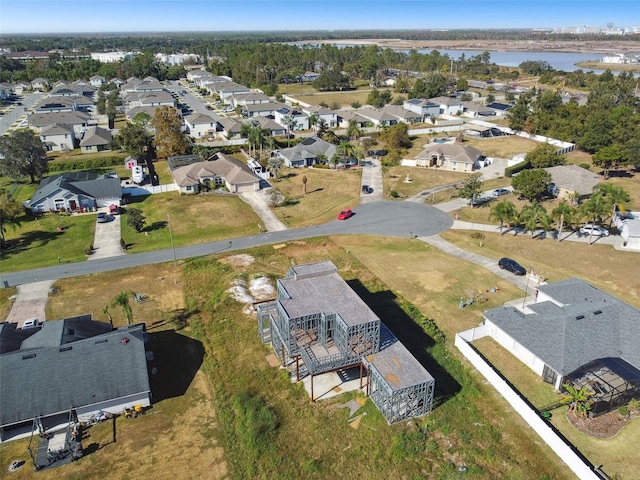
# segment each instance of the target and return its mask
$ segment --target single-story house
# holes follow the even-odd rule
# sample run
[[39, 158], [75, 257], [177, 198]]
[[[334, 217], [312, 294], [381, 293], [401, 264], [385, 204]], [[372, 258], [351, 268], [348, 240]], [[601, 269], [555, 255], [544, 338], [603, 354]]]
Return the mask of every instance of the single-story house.
[[434, 143], [425, 145], [425, 148], [415, 157], [417, 166], [426, 167], [442, 167], [458, 171], [470, 172], [477, 168], [481, 167], [482, 152], [476, 148], [453, 144], [445, 144]]
[[194, 194], [206, 189], [225, 187], [232, 193], [240, 193], [260, 190], [260, 178], [241, 161], [219, 152], [206, 161], [202, 161], [201, 157], [197, 155], [190, 155], [168, 158], [173, 178], [181, 193]]
[[108, 206], [112, 204], [120, 205], [122, 200], [122, 191], [119, 178], [116, 173], [99, 175], [89, 172], [69, 172], [47, 177], [42, 180], [37, 191], [25, 205], [35, 213], [50, 211], [64, 211], [91, 210], [97, 207]]
[[255, 116], [251, 119], [258, 122], [262, 129], [269, 131], [269, 136], [281, 136], [286, 134], [286, 128], [273, 120], [266, 117], [260, 116]]
[[498, 343], [558, 390], [567, 382], [579, 388], [586, 387], [592, 394], [591, 399], [594, 403], [590, 412], [595, 415], [611, 410], [625, 404], [640, 393], [640, 310], [578, 278], [572, 278], [558, 282], [536, 286], [535, 301], [523, 308], [509, 307], [499, 307], [487, 310], [483, 315], [485, 320], [483, 328]]
[[199, 113], [194, 113], [184, 118], [185, 125], [187, 129], [187, 134], [193, 138], [200, 138], [216, 134], [218, 117], [217, 119], [212, 117], [211, 115]]
[[69, 151], [76, 148], [76, 138], [73, 127], [65, 124], [53, 124], [42, 129], [39, 135], [46, 151]]
[[387, 105], [383, 107], [383, 111], [397, 118], [401, 122], [408, 124], [412, 124], [419, 123], [423, 121], [423, 116], [417, 113], [397, 105]]
[[42, 322], [42, 327], [19, 331], [15, 323], [0, 323], [0, 390], [2, 394], [2, 407], [0, 411], [0, 439], [4, 441], [29, 432], [36, 426], [41, 433], [62, 424], [68, 424], [70, 418], [83, 420], [101, 412], [119, 414], [127, 407], [151, 405], [151, 393], [145, 344], [148, 338], [144, 324], [129, 325], [115, 329], [108, 323], [93, 321], [90, 314], [66, 319]]
[[274, 152], [274, 154], [282, 158], [287, 167], [307, 167], [318, 163], [318, 155], [324, 155], [328, 161], [335, 155], [337, 151], [336, 146], [324, 140], [314, 136], [312, 136], [305, 139], [301, 142], [293, 147]]
[[242, 110], [246, 113], [248, 117], [258, 116], [262, 116], [266, 117], [269, 116], [273, 117], [276, 111], [287, 106], [285, 104], [277, 102], [267, 102], [263, 103], [248, 104], [244, 106]]
[[32, 88], [30, 83], [26, 82], [19, 82], [13, 86], [13, 91], [18, 95], [22, 95], [26, 92], [31, 90]]
[[365, 118], [372, 124], [379, 127], [390, 126], [394, 125], [398, 123], [398, 118], [390, 113], [383, 109], [373, 108], [363, 108], [356, 111], [357, 114]]
[[577, 202], [589, 197], [592, 194], [594, 187], [602, 181], [600, 176], [585, 169], [577, 165], [565, 165], [545, 168], [545, 170], [551, 174], [552, 181], [549, 187], [550, 190], [557, 198], [571, 200]]
[[94, 126], [87, 129], [79, 143], [82, 153], [93, 153], [110, 150], [113, 140], [111, 131], [101, 127]]
[[470, 118], [485, 117], [489, 117], [496, 116], [496, 112], [495, 109], [482, 105], [470, 102], [464, 102], [464, 111], [462, 116]]
[[223, 137], [228, 140], [241, 138], [241, 135], [243, 123], [232, 118], [228, 117], [220, 117], [217, 122], [222, 132]]
[[354, 111], [340, 111], [337, 116], [338, 126], [342, 128], [348, 128], [351, 121], [353, 121], [359, 128], [363, 128], [371, 125], [372, 122], [367, 118], [361, 115]]
[[[301, 375], [310, 376], [311, 390], [311, 400], [315, 401], [313, 387], [314, 376], [361, 365], [366, 371], [365, 390], [389, 424], [421, 416], [432, 410], [435, 380], [429, 373], [388, 329], [381, 320], [339, 275], [336, 267], [330, 260], [291, 266], [286, 277], [277, 280], [277, 300], [257, 305], [258, 330], [263, 342], [269, 341], [282, 367], [296, 364], [296, 378], [300, 381]], [[304, 364], [305, 370], [301, 371], [299, 364]]]

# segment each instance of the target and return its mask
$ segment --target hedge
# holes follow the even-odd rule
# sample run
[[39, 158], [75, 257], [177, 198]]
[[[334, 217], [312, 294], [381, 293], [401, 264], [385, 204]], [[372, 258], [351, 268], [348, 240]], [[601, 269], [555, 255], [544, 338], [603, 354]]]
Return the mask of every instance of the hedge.
[[68, 171], [73, 170], [88, 170], [96, 168], [118, 166], [123, 165], [125, 156], [109, 156], [109, 157], [81, 159], [77, 160], [59, 161], [49, 161], [49, 171], [52, 172]]
[[507, 177], [511, 177], [515, 174], [518, 173], [523, 170], [532, 168], [530, 161], [524, 160], [514, 165], [505, 168], [505, 176]]

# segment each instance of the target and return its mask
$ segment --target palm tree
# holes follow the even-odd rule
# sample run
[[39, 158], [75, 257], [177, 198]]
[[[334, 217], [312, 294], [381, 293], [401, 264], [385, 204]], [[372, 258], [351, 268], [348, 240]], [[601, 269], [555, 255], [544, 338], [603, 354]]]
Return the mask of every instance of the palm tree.
[[[592, 218], [595, 225], [598, 219], [602, 220], [602, 218], [606, 216], [610, 210], [611, 206], [609, 201], [600, 193], [592, 194], [588, 201], [587, 201], [581, 205], [581, 210], [588, 218]], [[593, 228], [590, 233], [588, 243], [591, 245], [593, 233]]]
[[283, 120], [284, 125], [287, 129], [287, 133], [288, 147], [290, 147], [290, 139], [291, 131], [297, 124], [297, 122], [295, 118], [291, 114], [287, 114], [282, 117], [282, 122]]
[[102, 311], [108, 318], [111, 326], [113, 329], [113, 322], [112, 317], [109, 311], [109, 305], [105, 305]]
[[518, 217], [518, 213], [516, 207], [511, 201], [504, 199], [492, 207], [489, 215], [489, 219], [493, 219], [500, 222], [501, 235], [503, 235], [505, 232], [503, 228], [505, 221], [510, 229], [512, 228], [512, 223], [516, 221]]
[[328, 128], [329, 128], [326, 122], [323, 118], [319, 118], [317, 122], [316, 136], [322, 139], [328, 134]]
[[318, 112], [315, 112], [315, 111], [311, 113], [309, 117], [309, 123], [312, 128], [313, 128], [317, 125], [320, 118]]
[[353, 139], [357, 139], [361, 137], [363, 132], [362, 131], [358, 125], [355, 120], [350, 120], [347, 129], [347, 134], [353, 141]]
[[307, 184], [308, 180], [306, 176], [307, 175], [303, 175], [302, 179], [303, 189], [303, 194], [306, 195], [307, 191]]
[[525, 231], [531, 231], [531, 239], [533, 239], [535, 231], [539, 225], [547, 232], [550, 228], [550, 219], [545, 208], [538, 202], [534, 200], [531, 205], [524, 206], [520, 214], [519, 219], [525, 223]]
[[131, 306], [129, 300], [130, 296], [135, 298], [135, 294], [132, 290], [127, 290], [119, 293], [112, 299], [111, 305], [115, 307], [117, 306], [121, 307], [125, 316], [128, 326], [133, 322], [133, 314]]
[[279, 172], [282, 168], [283, 166], [283, 162], [282, 158], [278, 156], [270, 157], [267, 163], [267, 169], [270, 173], [275, 175], [277, 179], [278, 177], [279, 179]]
[[590, 398], [594, 393], [587, 389], [587, 386], [583, 387], [579, 390], [574, 386], [570, 384], [562, 384], [568, 394], [562, 401], [563, 404], [569, 404], [569, 410], [575, 412], [577, 416], [586, 417], [586, 416], [592, 405]]
[[552, 217], [558, 225], [558, 234], [557, 241], [560, 242], [563, 228], [565, 221], [571, 224], [571, 220], [575, 214], [576, 209], [563, 200], [552, 212]]
[[[628, 192], [622, 188], [607, 182], [599, 184], [595, 188], [595, 193], [602, 195], [611, 205], [612, 211], [614, 215], [619, 209], [620, 211], [621, 204], [629, 202], [631, 198]], [[611, 216], [610, 227], [613, 220], [613, 215]], [[623, 206], [621, 210], [625, 210]]]
[[354, 157], [356, 149], [356, 147], [347, 140], [340, 141], [337, 151], [341, 153], [345, 166], [347, 163], [347, 159]]

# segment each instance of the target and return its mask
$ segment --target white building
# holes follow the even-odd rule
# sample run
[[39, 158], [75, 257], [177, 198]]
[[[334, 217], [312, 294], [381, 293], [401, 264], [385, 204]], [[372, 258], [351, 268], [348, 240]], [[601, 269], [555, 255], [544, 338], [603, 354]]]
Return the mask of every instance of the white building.
[[90, 54], [92, 59], [97, 60], [103, 63], [113, 63], [132, 58], [134, 54], [133, 52], [123, 52], [95, 52]]

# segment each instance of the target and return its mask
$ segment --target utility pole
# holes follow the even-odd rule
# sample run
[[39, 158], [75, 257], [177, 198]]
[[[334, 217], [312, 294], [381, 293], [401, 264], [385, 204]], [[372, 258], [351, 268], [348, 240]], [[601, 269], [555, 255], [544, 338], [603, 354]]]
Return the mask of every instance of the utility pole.
[[178, 267], [177, 266], [177, 262], [175, 249], [172, 234], [170, 219], [170, 215], [168, 213], [167, 216], [167, 220], [170, 237], [170, 241], [173, 255], [174, 262], [174, 266]]

